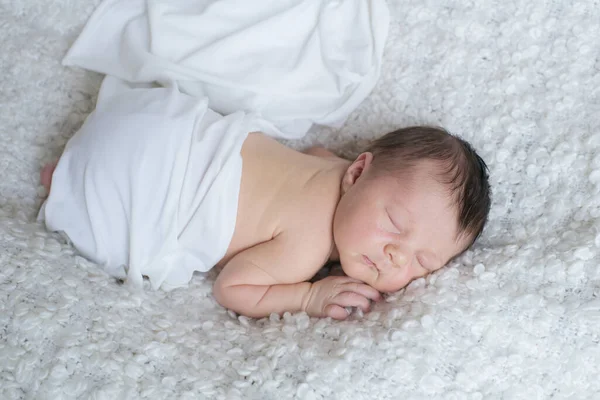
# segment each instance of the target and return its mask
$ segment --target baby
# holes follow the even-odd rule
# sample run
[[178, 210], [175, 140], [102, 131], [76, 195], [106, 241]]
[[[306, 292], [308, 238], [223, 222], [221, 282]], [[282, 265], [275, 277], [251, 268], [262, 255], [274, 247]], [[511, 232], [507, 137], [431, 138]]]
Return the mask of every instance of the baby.
[[[263, 134], [249, 131], [248, 115], [223, 117], [211, 111], [204, 102], [160, 87], [111, 99], [111, 105], [96, 109], [68, 144], [56, 167], [50, 164], [42, 170], [41, 179], [50, 194], [40, 213], [50, 230], [63, 231], [83, 255], [103, 265], [111, 274], [139, 282], [146, 275], [154, 288], [180, 286], [188, 282], [194, 270], [204, 271], [216, 266], [222, 267], [212, 289], [216, 299], [222, 306], [249, 317], [263, 317], [273, 313], [304, 311], [315, 317], [347, 318], [349, 306], [368, 311], [372, 301], [380, 301], [382, 292], [396, 292], [413, 280], [437, 270], [471, 246], [484, 227], [490, 207], [490, 192], [486, 165], [468, 143], [436, 127], [410, 127], [391, 132], [376, 140], [352, 162], [338, 157], [322, 148], [313, 148], [302, 154]], [[312, 283], [308, 281], [329, 261], [339, 261], [346, 276], [330, 276]]]

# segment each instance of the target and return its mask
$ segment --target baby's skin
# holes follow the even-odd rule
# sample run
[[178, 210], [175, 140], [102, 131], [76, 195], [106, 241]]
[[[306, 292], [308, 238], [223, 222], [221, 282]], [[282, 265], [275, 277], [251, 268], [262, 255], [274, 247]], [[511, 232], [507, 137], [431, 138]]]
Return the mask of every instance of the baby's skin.
[[[372, 153], [362, 153], [353, 162], [337, 157], [323, 148], [313, 148], [302, 154], [260, 133], [250, 133], [242, 148], [243, 168], [235, 231], [227, 252], [217, 266], [222, 268], [214, 284], [213, 293], [219, 304], [238, 313], [252, 317], [264, 317], [274, 313], [305, 311], [310, 316], [344, 319], [348, 316], [347, 307], [356, 307], [368, 312], [372, 301], [381, 301], [381, 292], [394, 292], [404, 287], [411, 281], [439, 269], [470, 244], [469, 238], [458, 234], [457, 210], [445, 186], [436, 179], [437, 165], [432, 161], [423, 160], [408, 171], [398, 173], [374, 171]], [[308, 281], [329, 261], [339, 261], [346, 276], [330, 276], [313, 283]], [[48, 164], [41, 172], [42, 184], [49, 190], [54, 164]]]

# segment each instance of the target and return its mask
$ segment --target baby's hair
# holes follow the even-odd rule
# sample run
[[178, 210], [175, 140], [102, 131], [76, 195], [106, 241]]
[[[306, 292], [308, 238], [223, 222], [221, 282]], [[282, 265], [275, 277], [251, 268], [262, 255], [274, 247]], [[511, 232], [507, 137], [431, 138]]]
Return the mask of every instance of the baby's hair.
[[469, 143], [439, 127], [419, 126], [414, 126], [396, 130], [387, 134], [372, 142], [366, 151], [373, 153], [373, 165], [375, 169], [394, 170], [408, 170], [422, 160], [430, 160], [438, 162], [442, 168], [440, 176], [442, 183], [449, 185], [452, 194], [458, 207], [459, 236], [465, 234], [471, 237], [470, 245], [479, 237], [487, 221], [491, 203], [491, 192], [488, 175], [488, 168], [486, 164]]

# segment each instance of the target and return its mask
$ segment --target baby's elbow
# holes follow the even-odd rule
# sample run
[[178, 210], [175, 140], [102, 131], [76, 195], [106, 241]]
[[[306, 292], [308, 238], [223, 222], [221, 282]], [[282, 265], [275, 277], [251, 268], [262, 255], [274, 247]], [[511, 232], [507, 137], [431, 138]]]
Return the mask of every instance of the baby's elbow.
[[234, 296], [232, 293], [231, 287], [230, 286], [226, 286], [221, 282], [218, 279], [213, 286], [213, 295], [216, 301], [222, 306], [229, 309], [233, 309], [232, 306], [232, 299]]
[[223, 307], [245, 316], [255, 318], [260, 318], [266, 316], [254, 306], [255, 302], [248, 298], [246, 288], [242, 287], [238, 285], [236, 286], [233, 285], [229, 286], [218, 281], [213, 285], [213, 294], [217, 302]]

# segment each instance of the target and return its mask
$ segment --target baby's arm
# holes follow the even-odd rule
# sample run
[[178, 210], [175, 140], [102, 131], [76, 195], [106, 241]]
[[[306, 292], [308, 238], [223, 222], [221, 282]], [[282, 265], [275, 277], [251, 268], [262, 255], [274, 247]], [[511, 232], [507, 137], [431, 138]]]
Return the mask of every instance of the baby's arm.
[[[215, 282], [213, 290], [216, 299], [223, 306], [244, 315], [252, 317], [264, 317], [274, 313], [304, 311], [313, 316], [320, 317], [329, 316], [336, 319], [343, 319], [347, 317], [346, 307], [358, 307], [367, 312], [370, 306], [369, 299], [377, 301], [381, 299], [379, 292], [364, 283], [345, 276], [328, 277], [314, 283], [306, 282], [321, 265], [323, 260], [319, 251], [302, 254], [298, 250], [298, 239], [286, 238], [284, 233], [269, 241], [258, 245], [237, 254], [223, 269]], [[309, 249], [304, 242], [301, 250]]]

